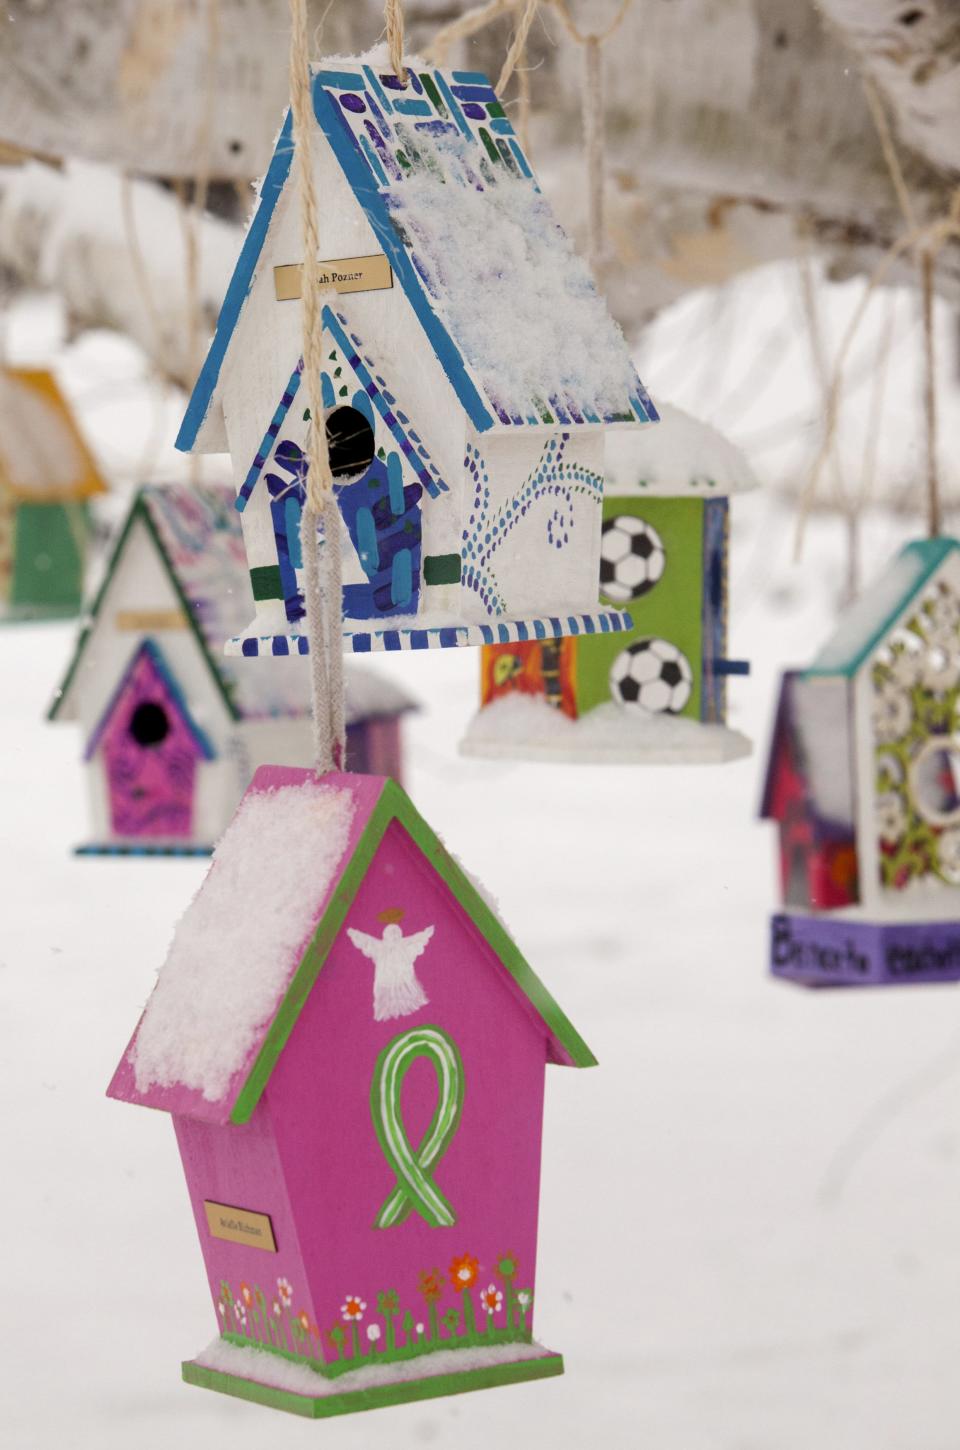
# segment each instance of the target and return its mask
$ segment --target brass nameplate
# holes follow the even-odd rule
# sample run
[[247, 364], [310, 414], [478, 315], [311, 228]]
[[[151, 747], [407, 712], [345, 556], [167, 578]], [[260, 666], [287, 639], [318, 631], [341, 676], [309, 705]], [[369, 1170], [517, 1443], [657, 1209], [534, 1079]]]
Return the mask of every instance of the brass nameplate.
[[135, 631], [153, 629], [182, 629], [187, 627], [187, 621], [182, 611], [174, 609], [165, 610], [121, 610], [116, 613], [116, 627], [120, 630]]
[[[391, 289], [393, 284], [392, 268], [384, 254], [365, 256], [317, 262], [317, 284], [322, 287], [331, 287], [338, 293], [348, 293]], [[274, 268], [275, 292], [277, 301], [300, 299], [302, 283], [302, 264], [279, 265]]]
[[205, 1200], [204, 1204], [209, 1230], [213, 1237], [276, 1253], [276, 1246], [270, 1217], [265, 1214], [247, 1211], [231, 1206]]

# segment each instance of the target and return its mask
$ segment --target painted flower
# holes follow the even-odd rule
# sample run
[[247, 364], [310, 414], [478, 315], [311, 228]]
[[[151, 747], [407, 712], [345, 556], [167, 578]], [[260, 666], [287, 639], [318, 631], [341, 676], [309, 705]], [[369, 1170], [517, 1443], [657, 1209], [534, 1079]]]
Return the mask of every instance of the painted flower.
[[368, 1340], [373, 1343], [379, 1340], [381, 1336], [381, 1329], [377, 1324], [373, 1323], [368, 1326], [366, 1332]]
[[418, 1336], [422, 1336], [424, 1332], [424, 1326], [422, 1322], [418, 1322], [415, 1326], [415, 1331]]
[[226, 1311], [226, 1306], [221, 1299], [218, 1303], [218, 1310], [221, 1317], [225, 1319]]
[[435, 1268], [429, 1271], [422, 1271], [419, 1276], [419, 1288], [422, 1295], [428, 1302], [438, 1300], [443, 1292], [444, 1280], [439, 1270]]
[[449, 1272], [450, 1281], [454, 1289], [459, 1292], [473, 1285], [476, 1281], [479, 1269], [479, 1264], [477, 1259], [469, 1255], [464, 1255], [453, 1259]]
[[953, 649], [945, 648], [938, 642], [926, 652], [922, 672], [922, 683], [927, 689], [936, 694], [943, 694], [956, 682], [956, 667]]
[[902, 836], [907, 824], [907, 812], [901, 796], [892, 790], [877, 795], [875, 808], [877, 828], [881, 841], [888, 845], [896, 845]]
[[518, 1292], [516, 1297], [521, 1309], [526, 1310], [530, 1305], [532, 1297], [530, 1290], [525, 1289]]
[[367, 1307], [366, 1302], [355, 1295], [347, 1295], [340, 1311], [343, 1319], [348, 1322], [361, 1320]]
[[506, 1280], [511, 1280], [517, 1273], [518, 1265], [516, 1255], [508, 1253], [500, 1257], [496, 1265], [498, 1273]]
[[951, 884], [960, 884], [960, 828], [955, 827], [944, 831], [940, 834], [937, 843], [937, 853], [940, 874]]
[[907, 691], [920, 682], [923, 670], [924, 654], [923, 643], [918, 635], [904, 632], [903, 647], [895, 653], [890, 668], [895, 683]]
[[388, 1314], [395, 1314], [398, 1312], [400, 1303], [399, 1298], [399, 1294], [394, 1290], [389, 1290], [378, 1293], [378, 1307], [381, 1313]]
[[283, 1276], [277, 1279], [277, 1292], [281, 1303], [284, 1308], [289, 1308], [292, 1302], [293, 1293], [293, 1289], [289, 1280]]
[[957, 630], [960, 625], [960, 600], [950, 593], [940, 591], [928, 604], [924, 623], [928, 637], [935, 636], [946, 642], [946, 637], [953, 635], [955, 643]]
[[233, 1305], [233, 1311], [237, 1324], [242, 1327], [246, 1327], [247, 1317], [246, 1308], [242, 1301], [237, 1300]]
[[911, 702], [908, 696], [898, 685], [888, 681], [881, 684], [875, 694], [873, 705], [873, 723], [878, 742], [890, 745], [906, 734], [910, 727], [912, 716]]
[[503, 1294], [494, 1284], [490, 1284], [480, 1295], [480, 1304], [487, 1314], [491, 1316], [501, 1308], [503, 1301]]
[[272, 1302], [271, 1310], [273, 1317], [279, 1319], [282, 1314], [282, 1307], [279, 1301], [276, 1299]]
[[448, 1330], [452, 1334], [457, 1331], [461, 1317], [461, 1310], [455, 1307], [451, 1307], [445, 1311], [442, 1317], [442, 1323]]
[[247, 1308], [252, 1307], [253, 1301], [253, 1294], [248, 1284], [242, 1281], [240, 1282], [240, 1294], [244, 1304]]
[[305, 1332], [309, 1332], [311, 1323], [310, 1318], [306, 1310], [301, 1310], [296, 1316], [297, 1319], [301, 1327]]

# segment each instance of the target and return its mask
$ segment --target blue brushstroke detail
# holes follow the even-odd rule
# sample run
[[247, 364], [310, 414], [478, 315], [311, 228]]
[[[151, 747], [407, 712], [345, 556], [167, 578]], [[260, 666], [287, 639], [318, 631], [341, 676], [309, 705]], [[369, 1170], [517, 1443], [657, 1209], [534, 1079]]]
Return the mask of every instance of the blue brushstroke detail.
[[187, 452], [192, 449], [218, 382], [221, 368], [229, 342], [252, 283], [255, 270], [277, 202], [288, 176], [293, 155], [292, 118], [288, 111], [273, 156], [261, 187], [260, 199], [244, 241], [238, 261], [223, 301], [214, 338], [190, 398], [175, 444], [178, 450]]
[[385, 650], [390, 651], [400, 650], [402, 645], [399, 633], [396, 631], [385, 631], [381, 637], [382, 643]]
[[321, 384], [322, 400], [324, 408], [333, 408], [336, 402], [334, 390], [333, 381], [325, 371], [321, 376]]
[[411, 597], [412, 591], [412, 574], [411, 555], [409, 549], [401, 549], [394, 555], [392, 568], [391, 591], [393, 602], [398, 607], [407, 605]]
[[741, 660], [716, 659], [710, 662], [714, 671], [719, 675], [727, 676], [732, 675], [745, 676], [751, 674], [751, 665], [749, 661]]
[[439, 632], [440, 642], [441, 647], [457, 647], [459, 631], [455, 628], [441, 628]]
[[357, 390], [354, 394], [351, 400], [352, 407], [361, 413], [367, 420], [371, 426], [371, 428], [375, 427], [375, 415], [369, 396], [366, 391], [361, 391]]
[[510, 136], [514, 134], [512, 125], [507, 118], [495, 118], [489, 121], [489, 126], [492, 131], [501, 135], [505, 135]]
[[359, 139], [365, 155], [374, 173], [381, 185], [388, 186], [389, 182], [387, 177], [373, 148], [365, 135], [361, 135]]
[[[415, 613], [418, 606], [421, 575], [421, 525], [420, 506], [423, 490], [418, 481], [401, 489], [398, 509], [393, 506], [387, 466], [381, 459], [374, 459], [366, 473], [358, 480], [337, 489], [338, 504], [367, 582], [345, 584], [343, 594], [344, 615], [350, 618], [366, 619], [400, 613]], [[402, 608], [394, 598], [394, 560], [401, 552], [407, 552], [410, 583]]]
[[399, 99], [394, 102], [394, 110], [405, 115], [430, 116], [434, 113], [429, 102], [419, 99]]
[[533, 625], [536, 639], [541, 640], [548, 638], [544, 624], [539, 620], [534, 620]]
[[472, 143], [476, 144], [476, 140], [458, 102], [440, 71], [434, 71], [433, 77], [438, 89], [455, 121], [462, 132]]
[[274, 655], [281, 656], [285, 656], [289, 654], [289, 642], [285, 637], [274, 637], [272, 651]]
[[403, 511], [403, 479], [402, 462], [399, 453], [392, 451], [387, 456], [387, 468], [390, 506], [397, 515]]
[[356, 91], [365, 91], [365, 84], [355, 73], [341, 71], [327, 70], [318, 73], [315, 77], [315, 83], [327, 84], [341, 90]]
[[258, 642], [256, 639], [244, 639], [241, 644], [242, 654], [247, 657], [259, 655]]
[[392, 104], [374, 72], [369, 66], [365, 65], [363, 71], [367, 82], [379, 101], [384, 111], [388, 114], [393, 110]]
[[482, 72], [460, 71], [453, 71], [452, 78], [455, 83], [461, 85], [477, 85], [492, 89], [492, 86], [488, 76]]
[[496, 104], [498, 100], [496, 93], [489, 81], [484, 85], [468, 83], [455, 83], [453, 87], [453, 93], [459, 100], [492, 103]]
[[376, 573], [379, 563], [379, 553], [377, 545], [377, 532], [373, 514], [369, 508], [362, 507], [357, 510], [355, 521], [356, 546], [362, 569], [371, 577]]
[[352, 637], [352, 650], [356, 653], [367, 653], [371, 651], [371, 636], [368, 634], [354, 634]]
[[423, 630], [411, 630], [409, 635], [410, 645], [411, 649], [421, 649], [429, 647], [429, 637], [427, 631]]
[[518, 142], [511, 138], [509, 143], [510, 147], [523, 175], [529, 179], [533, 180], [533, 173]]

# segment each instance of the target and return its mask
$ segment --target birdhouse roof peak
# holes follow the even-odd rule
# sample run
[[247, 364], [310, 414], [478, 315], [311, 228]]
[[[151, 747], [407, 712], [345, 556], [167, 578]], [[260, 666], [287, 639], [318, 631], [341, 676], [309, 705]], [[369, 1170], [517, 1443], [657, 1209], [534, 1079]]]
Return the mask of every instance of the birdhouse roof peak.
[[111, 1096], [219, 1124], [248, 1121], [334, 943], [388, 826], [397, 821], [440, 879], [449, 888], [505, 969], [515, 994], [544, 1022], [548, 1060], [569, 1065], [592, 1065], [593, 1055], [519, 952], [499, 918], [395, 782], [379, 777], [332, 773], [319, 778], [309, 770], [266, 766], [259, 770], [215, 852], [208, 875], [177, 928], [155, 989], [108, 1091]]

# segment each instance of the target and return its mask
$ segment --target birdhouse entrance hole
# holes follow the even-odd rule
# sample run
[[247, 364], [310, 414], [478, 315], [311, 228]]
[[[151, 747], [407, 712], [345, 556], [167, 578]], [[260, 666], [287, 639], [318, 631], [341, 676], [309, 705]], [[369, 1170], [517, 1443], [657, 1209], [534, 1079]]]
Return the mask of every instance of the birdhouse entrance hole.
[[347, 479], [356, 478], [364, 474], [372, 462], [375, 454], [375, 434], [370, 422], [364, 414], [352, 406], [344, 405], [335, 408], [326, 415], [326, 431], [331, 472], [335, 479]]
[[159, 745], [168, 736], [170, 729], [170, 721], [166, 710], [162, 704], [151, 701], [143, 701], [134, 710], [129, 726], [129, 732], [133, 740], [142, 747], [147, 748]]

